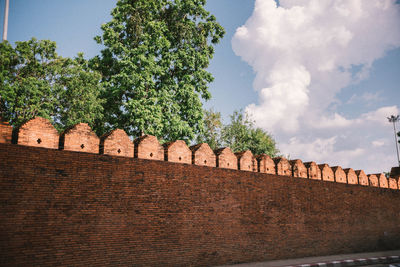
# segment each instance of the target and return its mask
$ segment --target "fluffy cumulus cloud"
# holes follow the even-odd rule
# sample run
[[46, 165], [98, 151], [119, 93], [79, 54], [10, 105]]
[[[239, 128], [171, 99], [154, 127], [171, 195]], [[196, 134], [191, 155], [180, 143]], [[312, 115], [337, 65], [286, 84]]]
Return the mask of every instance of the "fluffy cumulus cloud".
[[[233, 51], [252, 67], [256, 74], [253, 85], [259, 96], [258, 102], [248, 106], [246, 110], [255, 120], [257, 125], [273, 133], [276, 137], [283, 153], [304, 159], [343, 165], [343, 167], [363, 168], [370, 172], [385, 171], [395, 162], [389, 158], [390, 144], [377, 129], [383, 132], [388, 130], [387, 115], [399, 113], [398, 106], [387, 106], [362, 114], [357, 118], [350, 118], [340, 112], [337, 107], [339, 92], [351, 84], [368, 78], [371, 67], [374, 61], [384, 56], [386, 51], [400, 46], [400, 7], [395, 0], [376, 0], [372, 1], [358, 0], [280, 0], [278, 5], [275, 0], [256, 0], [253, 14], [243, 26], [237, 29], [232, 41]], [[364, 92], [365, 103], [379, 97], [380, 93], [370, 93]], [[350, 99], [349, 105], [355, 100]]]

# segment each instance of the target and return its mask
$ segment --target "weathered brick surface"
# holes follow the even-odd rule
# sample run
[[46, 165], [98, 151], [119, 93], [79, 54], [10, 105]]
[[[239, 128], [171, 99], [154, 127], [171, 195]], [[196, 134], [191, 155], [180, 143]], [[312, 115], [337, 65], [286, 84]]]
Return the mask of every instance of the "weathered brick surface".
[[369, 181], [368, 177], [363, 170], [358, 170], [354, 171], [356, 172], [358, 179], [358, 183], [361, 185], [367, 186], [369, 185]]
[[319, 180], [323, 179], [321, 177], [321, 171], [317, 164], [314, 162], [307, 162], [303, 164], [306, 166], [307, 170], [307, 174], [309, 179]]
[[239, 152], [235, 153], [235, 154], [237, 158], [238, 169], [240, 170], [247, 171], [256, 171], [257, 169], [256, 165], [255, 164], [255, 160], [253, 155], [251, 151], [249, 150], [241, 152]]
[[396, 190], [398, 189], [398, 187], [397, 180], [394, 178], [388, 178], [389, 186], [389, 188]]
[[377, 176], [379, 184], [379, 187], [384, 188], [388, 188], [388, 180], [384, 174], [382, 173], [378, 173], [380, 174], [374, 174]]
[[274, 161], [272, 159], [269, 155], [263, 154], [256, 156], [258, 173], [259, 172], [262, 173], [275, 174], [276, 170]]
[[379, 187], [379, 182], [378, 177], [374, 174], [370, 174], [369, 176], [368, 174], [369, 185], [373, 187]]
[[11, 143], [12, 137], [12, 133], [13, 129], [12, 126], [10, 126], [8, 122], [3, 121], [1, 117], [0, 118], [0, 143]]
[[292, 173], [293, 177], [308, 178], [307, 169], [306, 167], [301, 160], [297, 159], [295, 160], [291, 160], [290, 163], [292, 167]]
[[229, 147], [226, 147], [215, 150], [214, 152], [216, 156], [217, 163], [217, 167], [221, 168], [232, 169], [237, 169], [238, 165], [237, 164], [237, 158], [234, 153], [233, 153]]
[[347, 183], [350, 184], [358, 184], [358, 178], [356, 172], [351, 168], [347, 168], [343, 170], [345, 172], [347, 179]]
[[291, 176], [292, 175], [292, 171], [291, 166], [289, 162], [286, 158], [282, 157], [277, 157], [273, 158], [276, 168], [276, 174], [279, 175]]
[[354, 186], [265, 174], [133, 158], [119, 157], [54, 150], [5, 144], [0, 144], [0, 221], [1, 225], [0, 260], [1, 266], [213, 266], [243, 262], [255, 262], [276, 259], [400, 249], [400, 191], [381, 188]]
[[192, 164], [203, 166], [216, 167], [216, 157], [213, 151], [207, 143], [201, 143], [203, 144], [199, 144], [189, 147], [192, 152]]
[[17, 130], [17, 143], [20, 145], [42, 147], [54, 149], [58, 149], [59, 145], [59, 133], [54, 127], [47, 119], [41, 117], [37, 117], [32, 119], [20, 126]]
[[321, 171], [321, 174], [322, 180], [327, 181], [334, 182], [335, 180], [334, 172], [333, 172], [332, 168], [330, 168], [328, 164], [319, 164], [318, 166]]
[[165, 161], [190, 164], [192, 163], [192, 152], [183, 140], [176, 140], [178, 141], [171, 142], [164, 144], [164, 149]]
[[338, 166], [331, 167], [335, 177], [335, 181], [339, 183], [347, 183], [347, 179], [346, 174], [343, 169], [339, 166]]
[[120, 129], [116, 129], [104, 135], [100, 139], [100, 154], [104, 154], [117, 156], [132, 157], [134, 156], [134, 145], [124, 130]]
[[144, 135], [134, 140], [134, 146], [135, 144], [134, 153], [134, 157], [137, 158], [145, 159], [158, 160], [164, 160], [164, 149], [162, 145], [158, 141], [157, 137], [150, 135]]
[[79, 123], [67, 129], [61, 134], [60, 141], [60, 148], [64, 150], [70, 151], [74, 151], [92, 153], [99, 153], [100, 141], [99, 137], [93, 132], [90, 126], [86, 123]]

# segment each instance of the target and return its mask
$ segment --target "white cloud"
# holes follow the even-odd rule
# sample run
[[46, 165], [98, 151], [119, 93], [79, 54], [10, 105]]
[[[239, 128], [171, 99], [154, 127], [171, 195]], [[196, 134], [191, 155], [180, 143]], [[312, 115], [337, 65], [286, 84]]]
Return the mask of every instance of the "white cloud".
[[346, 104], [353, 104], [357, 103], [362, 102], [368, 105], [369, 106], [371, 106], [371, 104], [376, 104], [374, 103], [380, 102], [384, 100], [384, 98], [382, 95], [382, 91], [379, 91], [375, 92], [365, 92], [360, 95], [354, 94], [347, 100]]
[[381, 139], [379, 140], [375, 140], [370, 143], [375, 147], [382, 147], [385, 143], [385, 141]]
[[369, 102], [374, 101], [378, 101], [382, 100], [381, 91], [377, 91], [379, 92], [367, 92], [363, 93], [361, 97], [364, 101]]
[[348, 119], [341, 115], [337, 113], [335, 113], [329, 117], [318, 115], [314, 118], [313, 122], [320, 121], [317, 123], [311, 123], [308, 127], [316, 129], [335, 129], [340, 130], [341, 128], [356, 127], [374, 125], [375, 127], [388, 125], [387, 122], [388, 122], [387, 117], [391, 114], [399, 114], [399, 109], [395, 106], [388, 106], [386, 107], [381, 107], [376, 110], [361, 114], [359, 118], [353, 119]]
[[332, 117], [327, 117], [323, 116], [316, 118], [320, 120], [320, 122], [316, 124], [309, 125], [315, 128], [328, 129], [326, 128], [333, 129], [331, 128], [336, 129], [351, 126], [354, 122], [351, 120], [347, 119], [341, 115], [337, 113], [334, 113]]
[[[303, 142], [296, 138], [291, 138], [287, 144], [282, 144], [280, 149], [287, 151], [291, 151], [292, 154], [288, 155], [302, 155], [303, 161], [315, 161], [315, 159], [318, 159], [318, 163], [327, 163], [332, 166], [336, 165], [340, 165], [344, 167], [348, 167], [352, 166], [352, 162], [357, 158], [365, 154], [365, 149], [360, 148], [354, 149], [350, 149], [336, 150], [335, 145], [338, 139], [338, 136], [334, 136], [329, 138], [318, 138], [314, 141], [310, 142]], [[332, 159], [336, 159], [333, 162]]]
[[[247, 113], [252, 114], [260, 127], [266, 128], [270, 125], [278, 124], [283, 120], [286, 122], [281, 126], [287, 131], [296, 131], [299, 125], [298, 120], [305, 110], [308, 103], [308, 87], [310, 83], [310, 75], [303, 66], [297, 66], [283, 65], [274, 69], [267, 78], [267, 79], [273, 86], [269, 88], [264, 88], [260, 90], [260, 95], [261, 105], [251, 105], [246, 108]], [[281, 101], [275, 101], [279, 99]], [[292, 112], [294, 110], [297, 112]]]
[[[352, 0], [280, 0], [280, 6], [273, 0], [256, 0], [253, 14], [243, 26], [238, 28], [232, 42], [233, 51], [254, 69], [256, 76], [253, 85], [259, 96], [259, 102], [248, 106], [246, 110], [256, 121], [257, 125], [273, 133], [277, 138], [283, 153], [308, 158], [308, 160], [352, 163], [372, 169], [376, 157], [387, 158], [387, 146], [371, 145], [374, 140], [390, 138], [383, 134], [383, 129], [387, 130], [388, 125], [386, 117], [399, 111], [397, 106], [383, 107], [363, 114], [356, 118], [351, 118], [339, 110], [340, 102], [336, 95], [347, 86], [367, 78], [373, 62], [384, 55], [386, 51], [400, 46], [400, 9], [394, 0], [378, 0], [374, 1]], [[360, 97], [365, 104], [380, 100], [380, 92], [365, 92]], [[378, 168], [389, 167], [390, 161], [384, 165]], [[347, 104], [353, 104], [353, 97]], [[354, 73], [355, 66], [358, 71]]]
[[399, 113], [399, 109], [395, 106], [389, 106], [387, 107], [383, 107], [376, 110], [361, 115], [359, 119], [357, 119], [357, 123], [361, 123], [364, 121], [371, 122], [375, 123], [376, 126], [378, 124], [383, 125], [387, 125], [388, 123], [387, 117], [388, 117], [392, 114], [397, 114]]

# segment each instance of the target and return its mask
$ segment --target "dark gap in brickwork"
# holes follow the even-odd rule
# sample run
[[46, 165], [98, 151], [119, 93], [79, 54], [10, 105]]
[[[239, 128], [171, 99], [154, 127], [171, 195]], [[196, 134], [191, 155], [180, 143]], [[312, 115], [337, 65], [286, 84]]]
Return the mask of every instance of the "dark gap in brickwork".
[[100, 141], [99, 150], [99, 154], [104, 154], [104, 146], [105, 138], [101, 138]]
[[63, 150], [64, 148], [65, 140], [65, 136], [66, 135], [62, 134], [60, 136], [59, 146], [59, 150]]
[[18, 144], [18, 137], [19, 131], [19, 127], [14, 127], [16, 128], [13, 128], [12, 134], [12, 138], [11, 143], [14, 144]]

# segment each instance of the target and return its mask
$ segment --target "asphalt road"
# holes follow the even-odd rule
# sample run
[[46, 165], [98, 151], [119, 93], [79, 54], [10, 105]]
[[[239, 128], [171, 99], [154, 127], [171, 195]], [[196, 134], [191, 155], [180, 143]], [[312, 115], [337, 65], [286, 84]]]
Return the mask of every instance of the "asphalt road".
[[349, 254], [336, 255], [316, 257], [312, 257], [296, 259], [292, 259], [271, 261], [251, 263], [247, 263], [231, 265], [225, 265], [219, 267], [282, 267], [286, 266], [307, 267], [319, 266], [321, 267], [325, 266], [330, 267], [357, 266], [382, 267], [382, 266], [389, 267], [400, 267], [400, 250], [394, 250], [390, 251], [385, 251], [365, 253]]

